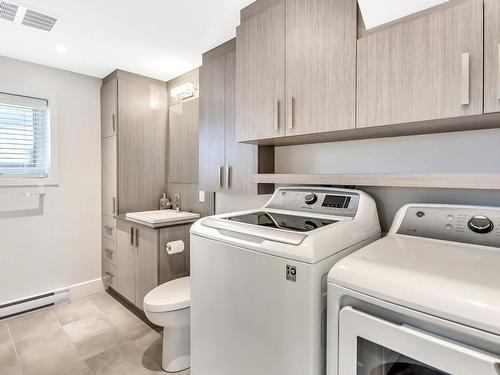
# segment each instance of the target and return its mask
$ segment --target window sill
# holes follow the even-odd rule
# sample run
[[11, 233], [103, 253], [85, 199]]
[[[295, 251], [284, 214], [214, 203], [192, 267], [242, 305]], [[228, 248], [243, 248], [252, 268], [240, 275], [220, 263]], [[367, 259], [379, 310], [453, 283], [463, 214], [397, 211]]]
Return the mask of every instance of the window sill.
[[53, 178], [16, 178], [0, 177], [0, 187], [10, 187], [8, 188], [17, 187], [54, 187], [59, 185], [57, 179]]

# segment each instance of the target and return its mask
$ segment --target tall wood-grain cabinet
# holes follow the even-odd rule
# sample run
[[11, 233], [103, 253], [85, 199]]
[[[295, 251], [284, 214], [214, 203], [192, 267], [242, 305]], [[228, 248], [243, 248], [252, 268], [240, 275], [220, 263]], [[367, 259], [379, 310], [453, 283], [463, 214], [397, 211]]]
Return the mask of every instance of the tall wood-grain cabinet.
[[274, 148], [270, 146], [257, 146], [236, 143], [235, 114], [236, 64], [235, 39], [203, 54], [203, 65], [200, 69], [200, 116], [199, 139], [199, 182], [201, 190], [213, 192], [224, 192], [253, 194], [258, 193], [270, 193], [273, 189], [273, 185], [253, 183], [253, 175], [257, 173], [274, 173]]
[[306, 135], [355, 128], [356, 54], [357, 4], [355, 0], [259, 0], [241, 11], [241, 24], [237, 30], [236, 117], [236, 137], [238, 141], [245, 142], [292, 136]]
[[104, 79], [101, 94], [101, 115], [102, 203], [102, 225], [103, 275], [108, 284], [114, 284], [117, 270], [116, 241], [116, 216], [127, 212], [151, 210], [156, 209], [162, 192], [166, 191], [167, 179], [167, 100], [166, 83], [117, 70]]
[[[358, 39], [357, 54], [357, 126], [361, 128], [478, 115], [483, 113], [483, 0], [460, 0], [451, 2], [369, 32]], [[493, 4], [499, 2], [486, 0]]]

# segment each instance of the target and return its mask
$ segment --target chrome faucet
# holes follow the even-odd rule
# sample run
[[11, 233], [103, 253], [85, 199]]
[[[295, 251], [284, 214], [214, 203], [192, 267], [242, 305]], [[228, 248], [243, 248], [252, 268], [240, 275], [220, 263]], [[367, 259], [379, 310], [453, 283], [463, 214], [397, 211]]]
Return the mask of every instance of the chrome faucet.
[[180, 194], [175, 194], [174, 197], [174, 202], [176, 211], [179, 212], [181, 209], [181, 198]]

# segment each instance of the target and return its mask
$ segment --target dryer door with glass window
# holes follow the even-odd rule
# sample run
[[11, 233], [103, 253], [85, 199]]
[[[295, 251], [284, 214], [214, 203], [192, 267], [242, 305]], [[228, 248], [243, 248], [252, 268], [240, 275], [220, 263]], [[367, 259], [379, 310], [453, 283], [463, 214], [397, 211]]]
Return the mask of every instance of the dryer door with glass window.
[[346, 375], [469, 375], [473, 374], [490, 375], [499, 375], [500, 357], [492, 355], [457, 342], [440, 337], [409, 326], [395, 324], [359, 311], [351, 307], [346, 307], [340, 312], [339, 327], [339, 374]]

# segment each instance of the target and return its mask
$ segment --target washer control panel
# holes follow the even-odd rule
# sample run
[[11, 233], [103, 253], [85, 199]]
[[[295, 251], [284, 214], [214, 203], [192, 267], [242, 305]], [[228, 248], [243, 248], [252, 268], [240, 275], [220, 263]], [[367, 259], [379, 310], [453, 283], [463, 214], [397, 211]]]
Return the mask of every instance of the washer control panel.
[[271, 200], [266, 206], [266, 208], [271, 208], [320, 214], [329, 215], [353, 217], [356, 215], [359, 202], [359, 195], [355, 192], [350, 192], [333, 189], [314, 189], [286, 188], [281, 188], [276, 191]]
[[500, 209], [482, 208], [463, 206], [445, 206], [441, 207], [433, 206], [410, 206], [406, 211], [403, 219], [397, 231], [398, 234], [403, 234], [413, 236], [458, 242], [488, 246], [500, 247]]

